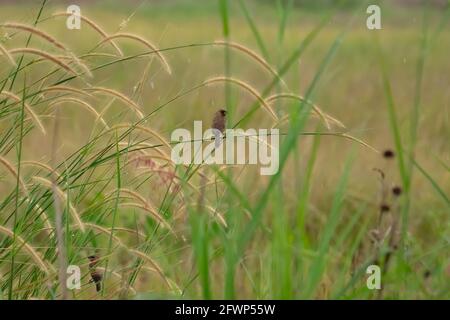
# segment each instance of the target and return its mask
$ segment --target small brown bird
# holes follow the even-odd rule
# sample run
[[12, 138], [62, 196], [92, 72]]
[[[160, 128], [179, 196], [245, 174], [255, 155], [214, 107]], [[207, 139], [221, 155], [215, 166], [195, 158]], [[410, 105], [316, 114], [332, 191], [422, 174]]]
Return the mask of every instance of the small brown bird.
[[99, 257], [96, 255], [92, 255], [88, 257], [89, 261], [89, 267], [91, 278], [90, 282], [94, 282], [96, 286], [96, 291], [99, 292], [101, 291], [101, 287], [102, 275], [99, 271], [97, 271], [96, 267], [99, 261]]
[[[212, 124], [212, 128], [217, 130], [224, 134], [226, 127], [226, 119], [227, 111], [223, 109], [220, 109], [215, 113]], [[215, 145], [216, 149], [220, 145], [221, 141], [221, 137], [217, 134], [215, 134]]]
[[89, 267], [90, 269], [95, 268], [99, 261], [99, 257], [95, 255], [92, 255], [88, 257], [89, 261], [90, 261], [89, 263]]
[[224, 133], [226, 125], [226, 119], [227, 111], [223, 109], [219, 109], [215, 114], [213, 119], [212, 128], [215, 129], [219, 130], [222, 133]]

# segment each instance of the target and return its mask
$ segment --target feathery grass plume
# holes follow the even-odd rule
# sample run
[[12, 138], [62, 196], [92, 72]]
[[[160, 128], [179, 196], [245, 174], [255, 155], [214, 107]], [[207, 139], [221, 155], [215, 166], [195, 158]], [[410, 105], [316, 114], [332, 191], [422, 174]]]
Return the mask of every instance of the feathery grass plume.
[[79, 59], [74, 53], [70, 52], [69, 53], [69, 54], [73, 61], [83, 70], [83, 74], [87, 74], [89, 78], [93, 78], [94, 77], [91, 71], [88, 66]]
[[360, 139], [357, 138], [351, 135], [345, 133], [333, 132], [302, 132], [301, 135], [315, 135], [332, 136], [341, 137], [350, 140], [359, 144], [379, 154], [379, 150]]
[[22, 177], [18, 176], [18, 172], [16, 170], [9, 161], [4, 158], [5, 157], [0, 156], [0, 163], [2, 163], [7, 170], [17, 179], [19, 180], [19, 183], [25, 194], [27, 195], [29, 194], [26, 185], [23, 180]]
[[171, 288], [170, 282], [169, 281], [162, 270], [162, 269], [154, 260], [144, 253], [138, 250], [134, 249], [129, 249], [130, 253], [131, 253], [146, 261], [150, 263], [150, 264], [156, 271], [165, 282], [168, 287]]
[[[106, 229], [106, 228], [94, 223], [85, 222], [84, 225], [89, 228], [94, 229], [101, 232], [106, 234], [109, 236], [111, 236], [114, 241], [119, 245], [126, 248], [126, 245], [117, 237], [113, 235], [112, 234], [111, 230]], [[74, 227], [78, 227], [80, 226], [76, 226]]]
[[131, 207], [140, 209], [147, 212], [166, 228], [173, 234], [176, 236], [176, 234], [172, 228], [166, 220], [153, 208], [152, 207], [145, 204], [141, 204], [132, 202], [129, 202], [125, 203], [120, 203], [119, 206], [124, 207]]
[[[140, 142], [136, 144], [133, 144], [133, 148], [136, 147], [140, 147], [142, 146], [147, 150], [158, 152], [159, 156], [157, 155], [150, 154], [141, 149], [134, 150], [130, 150], [134, 152], [139, 152], [144, 156], [141, 157], [147, 158], [152, 158], [166, 160], [172, 167], [176, 167], [171, 158], [171, 157], [160, 148], [158, 148], [151, 144], [146, 142]], [[196, 173], [200, 176], [205, 177], [208, 182], [211, 182], [211, 179], [198, 170]], [[138, 156], [136, 157], [131, 159], [125, 164], [128, 165], [138, 159], [142, 156]], [[119, 142], [119, 146], [129, 146], [131, 145], [127, 142]], [[187, 168], [191, 165], [187, 164], [181, 164], [185, 167]]]
[[[43, 224], [44, 222], [45, 227], [44, 229], [46, 230], [48, 235], [50, 235], [53, 229], [53, 227], [50, 222], [50, 220], [45, 212], [45, 210], [43, 209], [36, 203], [34, 206], [39, 213], [40, 216], [42, 216]], [[25, 198], [25, 200], [26, 202], [31, 203], [31, 199], [27, 198]], [[21, 165], [23, 164], [22, 162]]]
[[[104, 38], [108, 38], [108, 34], [104, 31], [103, 32], [102, 28], [93, 21], [85, 16], [84, 16], [80, 14], [79, 16], [81, 20], [85, 22], [89, 25], [96, 31]], [[53, 14], [52, 13], [52, 17], [63, 16], [71, 16], [71, 13], [63, 12], [58, 12]], [[111, 44], [116, 50], [120, 56], [123, 56], [123, 54], [119, 47], [112, 41], [110, 41]]]
[[76, 98], [70, 97], [68, 98], [60, 98], [55, 100], [50, 103], [49, 102], [49, 106], [55, 106], [67, 103], [67, 102], [72, 103], [78, 104], [94, 115], [96, 120], [100, 120], [100, 122], [107, 128], [105, 129], [109, 129], [108, 125], [98, 112], [88, 103], [83, 100]]
[[[156, 147], [150, 143], [146, 142], [140, 142], [136, 144], [133, 144], [133, 147], [138, 147], [150, 151], [154, 151], [159, 154], [162, 158], [169, 159], [170, 159], [170, 156], [161, 149]], [[124, 146], [130, 146], [130, 143], [128, 142], [119, 142], [119, 145]], [[145, 151], [139, 149], [134, 151]], [[148, 153], [144, 153], [147, 155], [148, 155]]]
[[[225, 227], [227, 227], [228, 226], [222, 214], [217, 211], [216, 209], [209, 205], [203, 203], [202, 207], [208, 209], [208, 211], [211, 217], [218, 220], [220, 224], [221, 224]], [[183, 203], [177, 210], [174, 214], [173, 217], [174, 220], [180, 219], [183, 215], [182, 211], [186, 209], [189, 204], [187, 203]], [[194, 206], [199, 204], [191, 203], [190, 205]], [[209, 184], [205, 184], [205, 188], [207, 185]]]
[[97, 57], [105, 57], [114, 58], [118, 58], [118, 56], [114, 54], [107, 53], [95, 52], [91, 52], [93, 53], [88, 53], [80, 55], [80, 58]]
[[[110, 270], [108, 270], [108, 273], [115, 276], [117, 278], [122, 281], [123, 281], [123, 279], [122, 275], [117, 272]], [[105, 270], [106, 272], [106, 269], [102, 267], [97, 267], [96, 269], [103, 273], [104, 274]], [[137, 293], [135, 289], [131, 286], [129, 286], [129, 288], [132, 292], [132, 294], [136, 295]]]
[[288, 98], [295, 99], [299, 101], [307, 103], [311, 105], [314, 111], [322, 120], [325, 124], [328, 129], [330, 129], [330, 125], [329, 122], [331, 122], [337, 125], [342, 128], [345, 128], [345, 125], [341, 122], [333, 117], [323, 112], [317, 105], [310, 101], [306, 101], [303, 96], [287, 93], [283, 93], [279, 94], [276, 94], [271, 96], [267, 98], [266, 99], [267, 102], [271, 102], [277, 99], [284, 98]]
[[42, 271], [43, 271], [48, 275], [52, 274], [52, 273], [56, 272], [52, 265], [50, 264], [46, 265], [43, 259], [38, 252], [21, 237], [18, 234], [14, 235], [13, 231], [1, 225], [0, 226], [0, 233], [2, 233], [6, 235], [11, 238], [15, 238], [26, 250], [30, 255], [31, 257], [39, 267]]
[[134, 110], [140, 119], [143, 119], [144, 117], [143, 113], [141, 111], [142, 108], [129, 98], [125, 95], [115, 90], [109, 88], [99, 87], [94, 87], [90, 88], [83, 89], [85, 90], [103, 93], [104, 94], [116, 97], [123, 101], [123, 102], [133, 110]]
[[[155, 172], [159, 174], [168, 174], [168, 172], [155, 168], [147, 168], [145, 169], [140, 172], [144, 173], [148, 173], [146, 172], [154, 173]], [[189, 187], [190, 186], [192, 190], [198, 193], [199, 192], [198, 188], [196, 188], [188, 179], [187, 183]], [[172, 174], [171, 174], [174, 179], [178, 179], [177, 180], [182, 182], [183, 181], [179, 176], [174, 173]]]
[[25, 24], [13, 22], [5, 22], [7, 23], [2, 23], [1, 22], [0, 27], [9, 28], [20, 30], [27, 31], [37, 36], [46, 40], [51, 43], [58, 48], [64, 50], [64, 51], [68, 51], [68, 50], [64, 45], [47, 33], [32, 26], [27, 25]]
[[60, 59], [46, 52], [39, 49], [31, 48], [14, 48], [16, 49], [12, 49], [8, 52], [11, 54], [23, 53], [27, 53], [37, 55], [58, 65], [67, 71], [77, 76], [78, 76], [77, 72], [67, 64]]
[[120, 38], [126, 38], [134, 40], [139, 42], [143, 44], [151, 50], [155, 52], [158, 57], [161, 61], [167, 73], [171, 75], [172, 73], [170, 66], [167, 61], [163, 54], [161, 53], [159, 49], [147, 40], [137, 35], [128, 33], [117, 33], [113, 35], [111, 35], [102, 40], [97, 46], [101, 46], [100, 45], [113, 39]]
[[[166, 277], [166, 278], [169, 283], [169, 289], [179, 295], [182, 295], [183, 291], [180, 288], [175, 282], [175, 281], [168, 277]], [[143, 266], [140, 268], [144, 271], [147, 271], [151, 273], [159, 272], [156, 269], [148, 266]]]
[[50, 92], [54, 91], [59, 92], [69, 92], [78, 94], [90, 97], [92, 97], [93, 96], [89, 93], [85, 91], [80, 89], [62, 85], [59, 85], [55, 86], [51, 86], [40, 89], [41, 92], [45, 92], [50, 91]]
[[[208, 210], [213, 218], [216, 218], [224, 227], [228, 227], [228, 226], [222, 214], [216, 210], [216, 209], [209, 205], [203, 203], [202, 206], [204, 208], [208, 209]], [[206, 187], [206, 184], [205, 185]]]
[[262, 57], [252, 50], [247, 47], [235, 42], [230, 41], [218, 40], [213, 43], [214, 45], [227, 46], [228, 46], [242, 52], [246, 54], [255, 60], [273, 75], [282, 82], [282, 84], [286, 86], [286, 84], [283, 79], [282, 79], [274, 68], [270, 66], [270, 64]]
[[132, 229], [123, 227], [114, 227], [114, 230], [115, 232], [120, 231], [128, 233], [133, 235], [137, 235], [139, 239], [140, 238], [145, 239], [146, 237], [146, 235], [145, 234], [140, 232], [137, 230]]
[[142, 150], [136, 150], [134, 151], [141, 152], [141, 155], [139, 156], [130, 157], [130, 158], [126, 163], [125, 165], [129, 165], [133, 163], [136, 163], [136, 167], [139, 167], [140, 162], [144, 160], [144, 167], [146, 167], [145, 161], [152, 161], [153, 159], [164, 160], [167, 162], [163, 165], [159, 165], [161, 164], [155, 162], [156, 166], [161, 167], [165, 167], [168, 163], [171, 167], [175, 168], [176, 166], [169, 157], [157, 155], [151, 155]]
[[243, 88], [250, 93], [262, 104], [272, 117], [275, 121], [278, 121], [278, 118], [276, 114], [270, 106], [254, 88], [248, 84], [240, 80], [233, 78], [229, 77], [219, 76], [220, 77], [216, 77], [208, 79], [203, 82], [203, 85], [210, 85], [219, 82], [229, 82], [237, 85]]
[[112, 192], [111, 191], [111, 195], [116, 194], [118, 193], [116, 192], [123, 193], [130, 195], [135, 199], [139, 201], [144, 205], [154, 208], [154, 206], [150, 203], [141, 195], [135, 191], [132, 190], [127, 188], [120, 188], [122, 189], [117, 189]]
[[[69, 204], [69, 211], [71, 212], [74, 219], [82, 232], [85, 232], [85, 229], [84, 224], [81, 219], [77, 211], [70, 201], [69, 200], [68, 206]], [[33, 178], [32, 179], [38, 182], [44, 186], [52, 190], [53, 188], [53, 183], [47, 179], [37, 176], [33, 176]], [[55, 187], [56, 191], [59, 197], [65, 202], [67, 202], [67, 195], [57, 186]]]
[[[45, 128], [39, 118], [34, 112], [30, 106], [26, 103], [24, 103], [24, 107], [26, 112], [39, 128], [44, 135], [46, 135], [46, 131]], [[0, 96], [5, 96], [14, 100], [18, 103], [22, 102], [22, 99], [13, 93], [8, 91], [0, 91]]]
[[59, 179], [60, 175], [57, 171], [53, 169], [48, 165], [38, 161], [28, 160], [27, 161], [23, 161], [21, 162], [21, 166], [33, 166], [41, 168], [47, 170], [49, 173], [56, 174]]
[[4, 48], [0, 43], [0, 53], [1, 53], [7, 57], [7, 58], [14, 67], [18, 66], [17, 65], [14, 59], [13, 58], [6, 49], [7, 48]]
[[147, 133], [157, 138], [162, 144], [166, 146], [171, 150], [171, 147], [169, 143], [158, 133], [154, 130], [144, 126], [140, 125], [136, 125], [124, 123], [120, 124], [119, 124], [112, 126], [111, 130], [122, 128], [130, 129], [131, 128], [139, 130]]

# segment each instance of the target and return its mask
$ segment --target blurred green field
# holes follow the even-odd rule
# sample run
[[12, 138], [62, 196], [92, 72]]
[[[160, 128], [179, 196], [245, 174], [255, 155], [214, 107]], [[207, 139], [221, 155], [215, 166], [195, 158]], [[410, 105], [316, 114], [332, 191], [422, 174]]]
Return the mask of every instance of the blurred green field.
[[[127, 149], [135, 142], [156, 143], [153, 136], [140, 132], [129, 132], [121, 142], [127, 146], [119, 156], [115, 135], [103, 136], [86, 148], [103, 129], [97, 120], [81, 108], [71, 105], [60, 109], [57, 155], [58, 186], [70, 195], [62, 202], [65, 244], [69, 263], [82, 266], [82, 290], [71, 291], [68, 297], [80, 299], [148, 298], [332, 299], [450, 299], [449, 147], [450, 65], [450, 29], [447, 20], [449, 9], [396, 6], [382, 1], [382, 31], [367, 31], [365, 7], [288, 7], [289, 1], [245, 1], [245, 6], [265, 46], [263, 51], [238, 1], [229, 1], [229, 14], [224, 16], [223, 1], [127, 1], [81, 2], [81, 14], [93, 20], [109, 34], [124, 32], [141, 36], [161, 49], [173, 72], [169, 75], [154, 54], [111, 64], [94, 71], [94, 77], [70, 81], [65, 84], [82, 89], [91, 85], [116, 89], [140, 105], [145, 116], [151, 114], [143, 125], [161, 134], [168, 141], [174, 128], [191, 128], [194, 119], [210, 123], [215, 111], [225, 107], [231, 111], [230, 126], [241, 120], [255, 103], [255, 98], [232, 85], [205, 86], [172, 101], [174, 97], [215, 76], [227, 75], [248, 83], [261, 94], [274, 77], [244, 52], [220, 46], [205, 45], [224, 38], [224, 20], [229, 26], [229, 39], [252, 49], [278, 71], [328, 14], [330, 19], [282, 77], [287, 86], [277, 84], [270, 93], [290, 92], [304, 96], [317, 77], [310, 100], [347, 126], [328, 129], [317, 118], [309, 117], [299, 131], [319, 134], [299, 135], [277, 180], [260, 175], [254, 166], [233, 167], [220, 172], [206, 165], [193, 172], [188, 182], [179, 182], [183, 192], [179, 197], [160, 173], [142, 173], [126, 163], [135, 155]], [[29, 243], [56, 272], [47, 274], [38, 268], [16, 238], [0, 233], [0, 294], [4, 299], [60, 298], [61, 288], [56, 276], [58, 266], [55, 233], [45, 234], [39, 211], [19, 195], [19, 180], [0, 164], [0, 224]], [[46, 95], [39, 93], [26, 99], [50, 133], [45, 137], [28, 121], [21, 122], [21, 103], [9, 104], [0, 99], [0, 156], [16, 166], [21, 161], [38, 161], [51, 166], [54, 114]], [[66, 5], [53, 1], [46, 4], [37, 27], [55, 37], [79, 56], [90, 51], [116, 53], [109, 43], [96, 48], [102, 37], [83, 23], [81, 30], [67, 30], [64, 17], [45, 19], [55, 12], [65, 11]], [[13, 84], [14, 71], [3, 54], [0, 58], [0, 86], [22, 97], [22, 88], [28, 94], [65, 78], [64, 72], [40, 80], [56, 67], [48, 62], [35, 63], [18, 72]], [[46, 170], [23, 166], [19, 171], [33, 198], [54, 224], [55, 214], [52, 192], [36, 183], [32, 176], [50, 177]], [[108, 124], [131, 123], [138, 119], [119, 101], [103, 96], [88, 99]], [[0, 3], [0, 23], [13, 21], [32, 25], [41, 5], [37, 0], [14, 3]], [[118, 197], [117, 187], [133, 190], [150, 202], [175, 231], [174, 235], [137, 209], [119, 205], [136, 199]], [[99, 294], [89, 282], [88, 254], [99, 253], [103, 267], [109, 273]], [[29, 33], [0, 28], [0, 44], [8, 49], [24, 47]], [[365, 267], [375, 261], [382, 265], [382, 291], [367, 289]], [[275, 123], [261, 107], [239, 126], [243, 128], [271, 128]], [[390, 209], [378, 226], [381, 197], [379, 176], [374, 168], [384, 171]], [[110, 230], [93, 229], [83, 234], [74, 228], [69, 206], [74, 206], [84, 221]], [[115, 39], [126, 57], [149, 51], [146, 47], [129, 39]], [[299, 103], [285, 98], [273, 104], [278, 116], [292, 116]], [[378, 251], [373, 238], [393, 230], [397, 220], [399, 242], [394, 247], [382, 240]], [[54, 46], [33, 35], [28, 46], [55, 53]], [[83, 60], [89, 68], [115, 60], [110, 57], [90, 57]], [[388, 80], [390, 84], [396, 119], [390, 118]], [[399, 184], [405, 191], [399, 198], [390, 194], [390, 189]], [[382, 159], [383, 150], [395, 149], [396, 159]], [[294, 131], [288, 122], [277, 125], [284, 134]], [[370, 148], [341, 136], [342, 132], [365, 142]], [[402, 149], [396, 145], [393, 125], [398, 127]], [[152, 159], [165, 170], [172, 167], [160, 159]], [[383, 78], [379, 48], [384, 57], [386, 74]], [[218, 223], [217, 212], [224, 216], [227, 226]], [[182, 178], [187, 171], [177, 167], [176, 174]], [[144, 253], [153, 260], [132, 253], [134, 249]], [[24, 65], [36, 58], [25, 54]], [[330, 49], [337, 52], [326, 61]], [[332, 47], [342, 33], [342, 42]], [[95, 157], [110, 156], [104, 162]], [[131, 235], [116, 228], [127, 228]], [[402, 160], [407, 168], [402, 175]], [[124, 244], [116, 245], [115, 236]], [[158, 154], [148, 149], [150, 157]], [[390, 254], [389, 265], [383, 261]], [[206, 175], [210, 184], [204, 186]]]

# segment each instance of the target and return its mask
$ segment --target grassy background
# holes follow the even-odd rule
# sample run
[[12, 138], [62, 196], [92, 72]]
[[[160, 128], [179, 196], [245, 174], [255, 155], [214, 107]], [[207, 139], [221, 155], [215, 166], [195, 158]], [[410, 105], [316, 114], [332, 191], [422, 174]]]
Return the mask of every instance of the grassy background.
[[[365, 26], [365, 7], [326, 5], [310, 7], [283, 1], [245, 1], [245, 9], [236, 1], [179, 1], [169, 1], [80, 3], [82, 14], [96, 21], [109, 35], [119, 31], [140, 35], [162, 49], [191, 44], [205, 44], [226, 37], [256, 51], [278, 70], [299, 47], [308, 44], [282, 76], [289, 89], [276, 84], [271, 93], [287, 91], [304, 95], [345, 124], [345, 129], [334, 127], [329, 131], [349, 133], [378, 150], [394, 149], [399, 157], [389, 161], [373, 150], [339, 136], [303, 136], [301, 132], [328, 132], [318, 119], [295, 113], [300, 103], [282, 99], [273, 105], [279, 115], [289, 115], [293, 122], [280, 125], [280, 131], [289, 134], [281, 139], [285, 165], [275, 178], [260, 176], [255, 166], [243, 166], [221, 171], [205, 166], [188, 175], [183, 168], [177, 168], [177, 176], [188, 177], [193, 187], [181, 182], [182, 194], [177, 194], [162, 173], [145, 173], [125, 163], [137, 152], [131, 152], [137, 142], [159, 143], [150, 135], [132, 131], [120, 137], [129, 146], [119, 146], [113, 133], [93, 140], [104, 129], [83, 109], [70, 105], [60, 109], [57, 157], [61, 177], [57, 184], [70, 196], [62, 202], [68, 263], [82, 266], [83, 289], [69, 293], [74, 298], [158, 297], [291, 299], [296, 298], [449, 298], [449, 153], [450, 66], [448, 56], [450, 35], [446, 10], [416, 6], [401, 7], [382, 1], [382, 31], [368, 31]], [[223, 47], [197, 46], [163, 51], [174, 73], [168, 75], [154, 55], [116, 63], [95, 71], [93, 79], [85, 78], [89, 84], [116, 89], [136, 101], [150, 118], [143, 124], [169, 140], [171, 131], [179, 127], [191, 128], [194, 119], [210, 123], [215, 110], [226, 106], [231, 113], [230, 125], [239, 122], [254, 105], [254, 98], [235, 86], [204, 86], [167, 104], [172, 98], [211, 77], [226, 74], [250, 84], [260, 93], [272, 82], [272, 76], [247, 55]], [[46, 275], [35, 265], [16, 237], [0, 235], [0, 286], [3, 298], [60, 298], [61, 288], [55, 274]], [[0, 222], [30, 244], [48, 264], [58, 269], [55, 234], [42, 232], [41, 213], [19, 195], [17, 179], [0, 166]], [[51, 165], [52, 135], [44, 136], [21, 117], [21, 105], [2, 102], [0, 154], [17, 168], [20, 161], [34, 160]], [[45, 5], [38, 28], [48, 32], [79, 55], [90, 51], [100, 40], [99, 34], [82, 24], [82, 30], [67, 31], [63, 17], [45, 20], [52, 12], [65, 10], [63, 3], [52, 1]], [[10, 90], [21, 96], [23, 87], [31, 93], [62, 78], [63, 72], [30, 86], [55, 67], [46, 61], [20, 71]], [[55, 217], [52, 193], [34, 180], [32, 176], [50, 177], [47, 171], [25, 166], [19, 170], [31, 193], [31, 200], [43, 208], [53, 224]], [[145, 210], [122, 207], [123, 203], [137, 201], [118, 197], [117, 187], [134, 190], [147, 199], [174, 229], [177, 237], [144, 215]], [[39, 2], [1, 3], [0, 20], [32, 24], [40, 7]], [[373, 168], [381, 168], [386, 174], [386, 186], [401, 185], [405, 191], [400, 198], [389, 196], [390, 211], [384, 219], [385, 226], [377, 227], [380, 203], [380, 178]], [[99, 294], [90, 283], [86, 257], [97, 251], [107, 272], [104, 288]], [[384, 240], [377, 249], [372, 240], [374, 232], [388, 231], [398, 219], [400, 240], [388, 266], [382, 264], [388, 251], [394, 249]], [[366, 289], [365, 267], [375, 259], [383, 266], [382, 293]], [[116, 100], [103, 116], [108, 125], [136, 121], [136, 117]], [[54, 110], [40, 97], [26, 99], [52, 133]], [[74, 220], [69, 217], [69, 202], [77, 209], [83, 221], [105, 227], [110, 233], [93, 230], [82, 233], [72, 227]], [[267, 128], [274, 124], [261, 107], [239, 125], [244, 128]], [[3, 29], [11, 36], [0, 43], [8, 49], [26, 45], [27, 33]], [[147, 51], [145, 47], [127, 39], [117, 41], [127, 57]], [[14, 70], [2, 55], [0, 78], [9, 90]], [[56, 53], [52, 45], [33, 35], [29, 46]], [[110, 97], [98, 96], [90, 102], [99, 113], [110, 101]], [[310, 43], [304, 41], [328, 14], [330, 18]], [[86, 58], [89, 68], [105, 63], [109, 58]], [[87, 83], [75, 78], [66, 84], [83, 89]], [[228, 227], [217, 223], [216, 213], [224, 215]], [[149, 75], [136, 91], [147, 66]], [[97, 51], [115, 53], [108, 44]], [[157, 164], [167, 171], [170, 166], [155, 158]], [[199, 172], [211, 179], [206, 188]], [[146, 254], [147, 260], [133, 254], [132, 249]], [[119, 230], [117, 226], [134, 230], [134, 235]], [[148, 258], [160, 265], [159, 274]], [[118, 246], [113, 237], [120, 238], [124, 246]], [[251, 31], [253, 23], [261, 40]], [[340, 44], [334, 41], [344, 32]], [[24, 63], [35, 59], [26, 55]]]

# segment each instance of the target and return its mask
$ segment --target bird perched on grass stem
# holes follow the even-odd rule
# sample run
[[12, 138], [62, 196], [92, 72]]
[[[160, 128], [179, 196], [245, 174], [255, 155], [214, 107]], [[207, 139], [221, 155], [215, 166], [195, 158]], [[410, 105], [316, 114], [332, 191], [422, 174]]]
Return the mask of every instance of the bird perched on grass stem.
[[96, 267], [99, 261], [99, 257], [96, 255], [92, 255], [88, 257], [89, 261], [89, 269], [92, 280], [91, 278], [90, 282], [94, 282], [96, 286], [96, 291], [99, 292], [101, 291], [101, 287], [102, 275], [97, 269]]
[[219, 145], [220, 147], [221, 139], [221, 134], [223, 135], [225, 131], [226, 127], [226, 119], [227, 111], [223, 109], [220, 109], [215, 113], [212, 124], [212, 129], [215, 129], [219, 131], [214, 133], [215, 145], [216, 149]]

